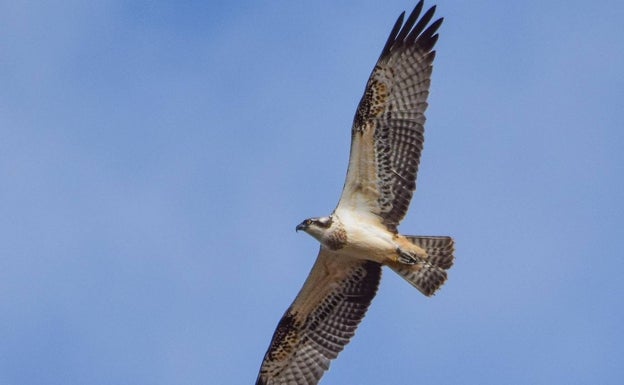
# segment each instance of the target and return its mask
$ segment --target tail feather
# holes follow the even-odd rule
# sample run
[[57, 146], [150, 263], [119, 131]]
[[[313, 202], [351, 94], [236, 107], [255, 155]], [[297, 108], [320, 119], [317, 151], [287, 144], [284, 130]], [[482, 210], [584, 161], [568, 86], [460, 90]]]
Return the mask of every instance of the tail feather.
[[454, 243], [452, 238], [448, 237], [418, 236], [406, 236], [411, 242], [424, 249], [427, 253], [427, 258], [410, 265], [394, 262], [389, 263], [388, 266], [414, 286], [426, 296], [431, 296], [443, 285], [447, 278], [447, 274], [445, 270], [452, 266], [454, 258], [453, 254], [454, 250]]
[[425, 250], [428, 256], [426, 260], [433, 265], [444, 269], [448, 269], [453, 265], [454, 257], [454, 242], [452, 238], [447, 236], [406, 236], [410, 241]]

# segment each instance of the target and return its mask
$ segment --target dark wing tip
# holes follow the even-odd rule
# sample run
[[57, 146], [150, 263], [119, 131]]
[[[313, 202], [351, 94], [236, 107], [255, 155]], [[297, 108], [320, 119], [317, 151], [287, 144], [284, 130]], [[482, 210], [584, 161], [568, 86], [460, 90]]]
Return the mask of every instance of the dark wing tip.
[[382, 51], [382, 56], [383, 56], [385, 52], [389, 51], [390, 48], [396, 39], [399, 32], [403, 23], [403, 20], [405, 15], [405, 11], [403, 11], [399, 16], [396, 21], [393, 27]]
[[430, 51], [436, 43], [438, 35], [434, 33], [438, 30], [444, 19], [440, 18], [436, 20], [427, 27], [427, 26], [432, 19], [436, 9], [436, 4], [431, 7], [419, 18], [424, 5], [424, 1], [420, 0], [403, 24], [405, 12], [402, 12], [395, 24], [385, 44], [379, 59], [385, 58], [392, 50], [398, 47], [415, 45], [426, 52]]

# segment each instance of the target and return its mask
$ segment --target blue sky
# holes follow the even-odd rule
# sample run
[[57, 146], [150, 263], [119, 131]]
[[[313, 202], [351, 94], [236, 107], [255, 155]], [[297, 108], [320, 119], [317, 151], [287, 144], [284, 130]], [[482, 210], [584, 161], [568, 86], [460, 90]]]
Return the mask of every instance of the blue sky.
[[[368, 75], [399, 12], [412, 8], [415, 2], [366, 0], [358, 2], [224, 1], [202, 2], [0, 2], [0, 345], [0, 384], [252, 384], [277, 322], [298, 291], [316, 256], [317, 242], [293, 228], [304, 218], [331, 213], [342, 187], [347, 163], [351, 119]], [[575, 1], [473, 2], [438, 1], [438, 14], [446, 19], [440, 31], [418, 187], [409, 214], [399, 229], [406, 234], [453, 235], [456, 239], [456, 263], [445, 286], [434, 298], [426, 298], [389, 271], [385, 271], [380, 290], [354, 339], [324, 377], [322, 384], [436, 383], [451, 384], [620, 384], [624, 375], [623, 255], [619, 243], [624, 237], [624, 117], [624, 3]]]

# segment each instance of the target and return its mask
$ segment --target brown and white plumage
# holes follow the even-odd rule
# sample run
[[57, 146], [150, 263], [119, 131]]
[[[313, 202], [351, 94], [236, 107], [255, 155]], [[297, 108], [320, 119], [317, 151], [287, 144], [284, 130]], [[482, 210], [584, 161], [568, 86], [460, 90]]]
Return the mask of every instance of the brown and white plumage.
[[447, 280], [446, 270], [452, 266], [454, 245], [451, 237], [404, 236], [398, 233], [397, 226], [406, 213], [413, 193], [424, 137], [425, 112], [437, 38], [436, 32], [442, 22], [442, 18], [430, 23], [436, 7], [431, 8], [420, 17], [423, 5], [421, 0], [403, 24], [404, 12], [397, 20], [368, 81], [353, 122], [351, 152], [346, 180], [339, 203], [331, 216], [305, 220], [296, 229], [305, 231], [321, 242], [319, 255], [302, 289], [279, 323], [262, 363], [256, 385], [316, 385], [331, 362], [351, 339], [377, 291], [383, 265], [388, 266], [427, 296], [431, 295]]
[[257, 384], [316, 384], [329, 366], [331, 360], [335, 358], [354, 334], [359, 323], [376, 293], [381, 275], [381, 265], [376, 262], [337, 257], [331, 250], [321, 249], [310, 274], [295, 301], [286, 311], [278, 325], [264, 359]]
[[413, 193], [424, 139], [425, 112], [435, 51], [431, 51], [438, 38], [436, 32], [444, 19], [438, 19], [425, 29], [434, 14], [435, 6], [431, 8], [416, 22], [424, 4], [420, 1], [401, 29], [403, 14], [398, 19], [372, 72], [354, 118], [350, 160], [345, 186], [338, 207], [346, 206], [351, 210], [354, 203], [359, 204], [363, 201], [368, 203], [366, 209], [380, 217], [389, 230], [394, 231], [407, 211]]

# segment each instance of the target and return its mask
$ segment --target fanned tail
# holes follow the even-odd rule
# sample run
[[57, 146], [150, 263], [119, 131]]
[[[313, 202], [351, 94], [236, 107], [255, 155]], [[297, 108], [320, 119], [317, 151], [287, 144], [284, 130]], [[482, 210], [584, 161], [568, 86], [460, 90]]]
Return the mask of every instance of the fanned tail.
[[427, 252], [427, 258], [410, 265], [397, 262], [388, 263], [388, 266], [414, 286], [426, 296], [431, 296], [443, 285], [447, 278], [447, 271], [453, 264], [454, 241], [451, 237], [441, 236], [404, 236], [410, 241], [423, 249]]
[[428, 258], [427, 260], [433, 265], [444, 269], [448, 269], [453, 265], [454, 257], [454, 242], [452, 238], [447, 236], [404, 236], [413, 243], [421, 247], [427, 252]]

